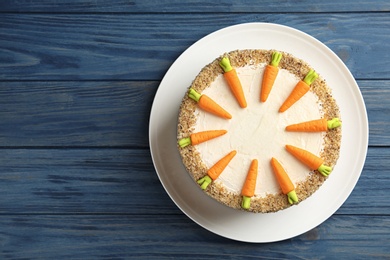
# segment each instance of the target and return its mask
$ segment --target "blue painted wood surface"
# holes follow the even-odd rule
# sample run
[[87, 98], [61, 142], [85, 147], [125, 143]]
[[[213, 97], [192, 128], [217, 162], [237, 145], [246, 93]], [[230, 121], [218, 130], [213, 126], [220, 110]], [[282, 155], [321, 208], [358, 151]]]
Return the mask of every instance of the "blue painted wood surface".
[[[165, 1], [82, 1], [15, 0], [0, 2], [0, 259], [239, 259], [390, 259], [390, 202], [388, 195], [390, 184], [390, 109], [390, 2], [386, 0], [376, 1], [267, 1]], [[162, 78], [169, 67], [182, 52], [201, 37], [226, 26], [246, 22], [272, 22], [294, 27], [315, 37], [332, 49], [345, 63], [356, 78], [366, 103], [369, 118], [370, 136], [367, 159], [360, 179], [350, 197], [332, 217], [319, 226], [300, 236], [276, 243], [264, 244], [251, 244], [232, 241], [213, 234], [194, 223], [176, 207], [164, 190], [154, 170], [149, 150], [148, 135], [149, 114], [155, 93]]]

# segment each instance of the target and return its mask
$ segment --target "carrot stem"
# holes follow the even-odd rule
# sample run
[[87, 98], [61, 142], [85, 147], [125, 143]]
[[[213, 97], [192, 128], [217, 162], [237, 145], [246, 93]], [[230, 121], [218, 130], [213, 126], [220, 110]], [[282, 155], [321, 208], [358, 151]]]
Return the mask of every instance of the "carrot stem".
[[242, 203], [241, 205], [243, 209], [249, 209], [250, 207], [251, 197], [243, 196], [242, 199]]
[[299, 200], [295, 191], [296, 190], [293, 190], [288, 193], [287, 194], [288, 202], [291, 204], [297, 203]]
[[179, 146], [182, 148], [183, 148], [191, 144], [191, 140], [190, 137], [185, 137], [187, 138], [183, 138], [178, 141]]
[[197, 181], [197, 183], [201, 185], [201, 189], [204, 190], [206, 189], [208, 185], [212, 182], [212, 179], [207, 175]]
[[200, 99], [202, 95], [196, 91], [192, 88], [190, 88], [188, 95], [189, 97], [197, 102], [199, 102]]
[[220, 65], [224, 71], [224, 72], [228, 72], [232, 70], [233, 69], [230, 63], [230, 61], [228, 57], [226, 57], [222, 58], [222, 59], [219, 64], [220, 64]]
[[305, 77], [303, 81], [307, 84], [310, 85], [318, 78], [318, 74], [313, 70], [310, 70], [306, 76]]
[[328, 129], [333, 129], [338, 127], [341, 126], [342, 123], [341, 122], [339, 118], [334, 118], [332, 119], [327, 121], [327, 125]]
[[270, 64], [275, 67], [278, 67], [280, 61], [282, 57], [282, 54], [276, 51], [274, 53], [273, 51], [271, 63]]
[[324, 176], [326, 177], [329, 176], [329, 175], [332, 171], [332, 167], [324, 165], [323, 163], [317, 170]]

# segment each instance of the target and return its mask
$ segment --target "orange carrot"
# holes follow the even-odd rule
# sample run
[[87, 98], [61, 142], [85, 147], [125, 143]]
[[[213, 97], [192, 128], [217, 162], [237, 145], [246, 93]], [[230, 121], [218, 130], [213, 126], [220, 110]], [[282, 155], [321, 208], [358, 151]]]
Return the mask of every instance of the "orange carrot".
[[232, 151], [222, 158], [207, 171], [207, 173], [210, 177], [210, 178], [214, 180], [218, 178], [219, 176], [227, 166], [237, 153], [237, 152], [238, 151], [234, 150]]
[[330, 120], [322, 119], [320, 119], [308, 121], [296, 124], [293, 124], [286, 127], [286, 131], [301, 132], [318, 132], [327, 131], [328, 129], [332, 129], [340, 126], [341, 124], [340, 120], [338, 118], [334, 118]]
[[198, 103], [199, 107], [206, 111], [223, 118], [227, 119], [231, 119], [232, 117], [230, 113], [229, 113], [215, 102], [215, 101], [206, 95], [202, 95], [197, 92], [192, 88], [190, 88], [188, 95], [191, 99], [195, 100]]
[[278, 52], [274, 52], [272, 55], [272, 59], [271, 64], [267, 65], [265, 68], [262, 81], [260, 99], [261, 102], [265, 102], [267, 99], [270, 93], [277, 76], [279, 71], [278, 65], [282, 57], [282, 54]]
[[283, 194], [285, 194], [288, 196], [288, 200], [290, 204], [293, 204], [294, 202], [298, 202], [298, 199], [295, 192], [295, 188], [294, 186], [282, 165], [274, 158], [271, 159], [271, 164], [275, 175], [277, 180], [282, 190]]
[[295, 188], [289, 177], [281, 164], [274, 158], [271, 159], [271, 164], [275, 175], [278, 182], [282, 190], [283, 194], [286, 194], [295, 189]]
[[287, 152], [291, 152], [290, 153], [304, 164], [308, 166], [310, 169], [314, 170], [318, 170], [322, 175], [327, 176], [331, 173], [332, 169], [332, 168], [323, 164], [324, 160], [308, 151], [291, 145], [286, 145]]
[[214, 138], [218, 137], [228, 132], [225, 130], [207, 130], [209, 131], [205, 131], [191, 134], [190, 137], [180, 139], [178, 142], [179, 146], [183, 148], [191, 144], [192, 145], [196, 145]]
[[318, 78], [318, 74], [314, 71], [310, 70], [308, 74], [305, 76], [304, 80], [300, 80], [296, 85], [290, 94], [279, 109], [279, 112], [283, 112], [287, 110], [289, 108], [302, 97], [309, 91], [310, 87], [310, 86], [314, 81], [314, 80]]
[[242, 189], [241, 194], [243, 196], [251, 197], [254, 196], [255, 189], [258, 170], [258, 161], [257, 159], [253, 159], [249, 169], [247, 175], [244, 185]]
[[196, 145], [198, 144], [223, 135], [228, 132], [225, 130], [208, 130], [210, 131], [205, 131], [192, 134], [191, 135], [191, 143], [192, 145]]
[[286, 147], [287, 151], [291, 153], [293, 155], [299, 160], [306, 165], [311, 169], [314, 170], [318, 169], [323, 163], [325, 161], [319, 157], [306, 150], [290, 145], [286, 145]]
[[202, 189], [206, 189], [209, 184], [214, 180], [218, 178], [219, 176], [227, 166], [236, 154], [237, 152], [234, 150], [222, 158], [207, 171], [207, 175], [198, 180], [197, 183], [200, 184]]
[[318, 132], [327, 131], [328, 127], [327, 126], [327, 120], [325, 119], [316, 119], [318, 120], [313, 120], [296, 124], [293, 124], [286, 127], [287, 132], [288, 131], [299, 132]]
[[235, 69], [231, 67], [228, 57], [224, 57], [220, 62], [220, 66], [223, 68], [224, 72], [224, 77], [226, 80], [233, 94], [238, 102], [240, 106], [240, 107], [245, 108], [247, 107], [247, 103], [244, 94], [241, 83], [239, 79]]
[[250, 197], [254, 196], [258, 171], [258, 159], [253, 159], [252, 162], [248, 171], [246, 179], [242, 189], [241, 194], [243, 197], [242, 205], [241, 205], [244, 209], [248, 209], [250, 206]]

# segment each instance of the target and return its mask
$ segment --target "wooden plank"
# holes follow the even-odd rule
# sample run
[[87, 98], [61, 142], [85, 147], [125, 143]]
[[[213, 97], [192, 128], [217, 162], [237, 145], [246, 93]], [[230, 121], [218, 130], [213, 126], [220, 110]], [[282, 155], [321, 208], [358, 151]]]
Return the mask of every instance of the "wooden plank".
[[1, 157], [0, 173], [0, 189], [4, 195], [1, 202], [0, 214], [39, 213], [47, 214], [58, 213], [106, 213], [110, 212], [119, 213], [128, 212], [150, 214], [178, 213], [180, 212], [165, 192], [154, 170], [149, 150], [99, 149], [80, 149], [74, 150], [70, 149], [48, 150], [7, 150], [0, 150]]
[[50, 259], [145, 259], [240, 259], [270, 259], [274, 258], [283, 259], [297, 258], [302, 259], [386, 259], [390, 258], [389, 244], [390, 240], [390, 221], [388, 216], [334, 216], [316, 228], [302, 235], [281, 242], [260, 244], [238, 242], [218, 236], [202, 228], [183, 215], [154, 215], [92, 216], [88, 215], [72, 216], [53, 216], [27, 215], [25, 216], [0, 216], [0, 236], [2, 243], [2, 250], [0, 254], [1, 259], [35, 259], [39, 258]]
[[308, 33], [323, 42], [339, 56], [358, 79], [386, 79], [390, 73], [387, 63], [390, 58], [389, 46], [390, 38], [390, 16], [385, 13], [315, 14], [300, 13], [296, 14], [277, 13], [273, 14], [243, 14], [231, 13], [228, 18], [225, 14], [119, 14], [115, 15], [107, 14], [2, 14], [0, 21], [0, 65], [0, 80], [161, 80], [168, 68], [180, 54], [192, 44], [204, 36], [216, 30], [235, 24], [254, 21], [276, 23], [290, 26]]
[[117, 81], [111, 82], [71, 82], [0, 82], [0, 115], [1, 119], [0, 126], [0, 146], [21, 146], [25, 147], [38, 146], [85, 146], [148, 147], [148, 125], [151, 106], [159, 82], [121, 82]]
[[103, 0], [85, 1], [70, 0], [57, 2], [48, 0], [41, 0], [32, 2], [28, 0], [11, 0], [13, 1], [0, 2], [0, 12], [68, 12], [66, 13], [77, 12], [109, 13], [118, 12], [140, 13], [142, 12], [155, 13], [163, 12], [186, 13], [203, 12], [201, 13], [220, 12], [224, 13], [241, 12], [257, 12], [262, 13], [266, 12], [270, 13], [279, 12], [351, 12], [386, 11], [390, 11], [390, 6], [389, 2], [385, 0], [367, 1], [339, 1], [335, 0], [325, 1], [318, 0], [288, 1], [278, 1], [272, 0], [256, 1], [242, 0], [233, 2], [226, 0], [216, 2], [188, 0], [184, 2], [179, 0], [163, 1], [148, 1], [136, 0], [132, 1], [116, 0], [107, 1]]
[[[390, 128], [390, 122], [389, 117], [390, 113], [390, 109], [388, 105], [385, 105], [390, 103], [390, 81], [385, 80], [379, 81], [366, 81], [362, 80], [357, 82], [362, 93], [364, 101], [366, 106], [369, 123], [369, 145], [376, 146], [390, 146], [390, 137], [388, 133]], [[385, 104], [381, 104], [383, 99], [384, 103]]]
[[[111, 81], [107, 82], [93, 81], [48, 82], [44, 81], [20, 82], [0, 82], [0, 147], [102, 147], [148, 147], [148, 126], [150, 111], [154, 96], [159, 85], [159, 81]], [[366, 103], [369, 118], [370, 140], [370, 146], [390, 146], [389, 123], [388, 119], [390, 98], [390, 80], [369, 81], [363, 80], [358, 83]]]
[[[181, 212], [168, 196], [162, 186], [153, 167], [152, 161], [148, 150], [103, 149], [0, 149], [0, 189], [3, 194], [0, 205], [0, 214], [77, 214], [81, 213], [90, 214], [100, 213], [111, 214], [177, 214]], [[390, 205], [387, 194], [390, 183], [390, 148], [370, 148], [364, 169], [357, 185], [349, 198], [336, 214], [359, 214], [372, 215], [383, 214], [390, 215]]]
[[[359, 180], [357, 184], [348, 199], [337, 212], [337, 214], [371, 214], [376, 211], [380, 214], [390, 215], [390, 202], [385, 201], [387, 196], [387, 192], [390, 182], [389, 176], [390, 172], [387, 167], [390, 166], [390, 150], [387, 148], [380, 147], [382, 148], [369, 148], [365, 164]], [[381, 210], [377, 207], [381, 207]]]

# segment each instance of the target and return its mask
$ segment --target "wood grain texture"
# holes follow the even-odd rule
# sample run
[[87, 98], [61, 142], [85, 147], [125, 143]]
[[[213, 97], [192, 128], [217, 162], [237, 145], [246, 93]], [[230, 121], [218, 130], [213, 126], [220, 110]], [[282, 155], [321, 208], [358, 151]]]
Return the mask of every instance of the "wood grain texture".
[[242, 12], [250, 13], [254, 12], [258, 13], [291, 12], [347, 12], [370, 11], [390, 11], [390, 3], [385, 0], [365, 1], [361, 0], [357, 1], [342, 1], [332, 0], [328, 1], [314, 0], [292, 1], [277, 1], [273, 0], [255, 1], [244, 0], [236, 1], [222, 0], [224, 1], [186, 0], [185, 2], [178, 0], [165, 1], [147, 0], [135, 0], [131, 1], [119, 0], [104, 1], [106, 0], [82, 1], [73, 0], [61, 1], [39, 0], [40, 1], [20, 0], [11, 0], [13, 1], [0, 2], [0, 12], [68, 12], [66, 13], [76, 12], [110, 13], [117, 12], [140, 13], [144, 12], [153, 13], [169, 12], [180, 13], [192, 13], [197, 12], [208, 13], [217, 12], [221, 13]]
[[[390, 93], [390, 4], [388, 0], [366, 1], [309, 0], [219, 1], [191, 0], [187, 1], [97, 0], [36, 0], [11, 0], [0, 3], [0, 259], [390, 259], [390, 204], [388, 198], [390, 159], [389, 113]], [[325, 44], [338, 55], [355, 76], [366, 103], [369, 120], [370, 136], [368, 155], [362, 174], [354, 190], [342, 207], [325, 222], [303, 235], [284, 241], [268, 244], [241, 243], [218, 236], [197, 225], [181, 212], [164, 190], [153, 167], [148, 141], [148, 123], [152, 102], [159, 84], [167, 70], [182, 52], [202, 37], [227, 26], [248, 22], [265, 22], [286, 25], [310, 34]]]
[[183, 215], [151, 215], [96, 216], [26, 215], [24, 216], [0, 216], [0, 238], [3, 247], [8, 249], [0, 252], [0, 257], [4, 259], [20, 259], [26, 257], [33, 259], [41, 258], [48, 259], [178, 259], [312, 259], [390, 259], [389, 244], [390, 218], [382, 216], [334, 216], [318, 227], [297, 237], [276, 243], [262, 244], [240, 243], [220, 237], [200, 227]]
[[168, 68], [183, 51], [200, 38], [216, 30], [235, 24], [249, 22], [258, 22], [277, 23], [290, 26], [308, 33], [324, 43], [339, 56], [357, 79], [388, 79], [390, 54], [388, 50], [390, 45], [390, 16], [384, 12], [373, 15], [369, 13], [332, 14], [228, 14], [145, 14], [141, 15], [127, 14], [112, 15], [78, 14], [74, 15], [54, 14], [3, 14], [0, 19], [0, 80], [161, 80]]
[[[0, 82], [0, 141], [0, 147], [132, 147], [148, 148], [148, 138], [148, 127], [150, 111], [154, 96], [160, 81], [78, 81], [62, 82], [56, 81]], [[390, 102], [390, 80], [359, 80], [357, 82], [363, 95], [366, 104], [369, 120], [370, 139], [369, 144], [373, 146], [390, 146], [390, 121], [387, 116], [390, 112], [387, 107]]]
[[380, 104], [382, 100], [389, 104], [390, 100], [390, 81], [385, 80], [377, 81], [365, 80], [357, 81], [365, 103], [368, 117], [369, 125], [369, 145], [374, 146], [381, 146], [385, 147], [390, 145], [390, 137], [387, 133], [390, 126], [390, 119], [389, 121], [390, 110], [389, 106], [384, 104]]
[[162, 214], [166, 213], [175, 214], [180, 212], [165, 192], [154, 170], [149, 150], [99, 149], [61, 149], [9, 150], [0, 150], [1, 158], [0, 157], [1, 166], [0, 189], [4, 195], [0, 203], [0, 214], [23, 214], [29, 212], [35, 214], [67, 213], [68, 214], [98, 213]]
[[[154, 170], [149, 150], [103, 149], [1, 149], [0, 153], [0, 189], [4, 195], [0, 203], [0, 214], [92, 214], [180, 214], [179, 210], [165, 192]], [[390, 150], [381, 148], [370, 148], [365, 166], [360, 179], [352, 194], [336, 214], [390, 215], [390, 203], [387, 198], [388, 188], [390, 184]]]
[[148, 147], [148, 126], [150, 110], [155, 93], [159, 82], [139, 82], [135, 81], [127, 82], [44, 82], [0, 82], [0, 116], [2, 120], [0, 124], [0, 147], [21, 146], [27, 147], [36, 146], [83, 146]]

